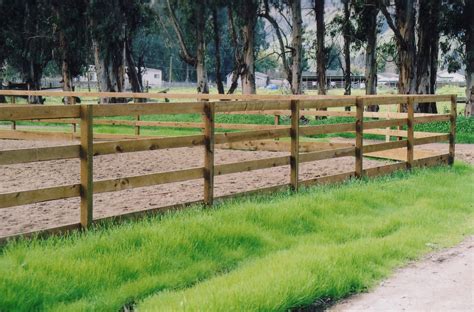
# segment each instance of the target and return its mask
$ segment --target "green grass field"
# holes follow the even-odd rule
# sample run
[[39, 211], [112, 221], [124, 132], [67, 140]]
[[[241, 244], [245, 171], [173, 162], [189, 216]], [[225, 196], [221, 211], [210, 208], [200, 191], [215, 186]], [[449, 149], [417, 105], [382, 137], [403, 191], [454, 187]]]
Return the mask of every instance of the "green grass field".
[[474, 198], [468, 187], [474, 184], [474, 168], [458, 162], [453, 168], [441, 167], [403, 172], [374, 180], [352, 181], [341, 185], [310, 188], [295, 194], [284, 192], [271, 195], [239, 198], [222, 202], [212, 209], [196, 207], [189, 210], [120, 224], [105, 224], [86, 233], [75, 233], [65, 237], [12, 242], [0, 250], [0, 311], [116, 311], [125, 306], [135, 306], [140, 311], [206, 310], [211, 311], [283, 311], [289, 308], [307, 305], [317, 300], [335, 300], [370, 288], [396, 268], [432, 250], [457, 243], [466, 235], [474, 233]]

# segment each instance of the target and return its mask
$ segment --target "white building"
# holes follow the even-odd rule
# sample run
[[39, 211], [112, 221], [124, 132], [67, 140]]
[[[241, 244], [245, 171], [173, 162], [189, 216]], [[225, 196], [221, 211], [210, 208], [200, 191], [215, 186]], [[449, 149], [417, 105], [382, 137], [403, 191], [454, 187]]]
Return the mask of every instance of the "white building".
[[[153, 87], [162, 87], [162, 70], [153, 68], [145, 68], [143, 74], [142, 78], [144, 87], [148, 85], [148, 86]], [[85, 74], [79, 77], [79, 81], [85, 83], [89, 82], [92, 83], [97, 83], [97, 74], [94, 65], [89, 65], [88, 70]], [[128, 75], [125, 75], [125, 84], [127, 90], [130, 86], [128, 79]]]
[[[162, 70], [158, 69], [150, 68], [145, 68], [145, 70], [143, 74], [143, 85], [146, 86], [157, 87], [161, 87], [162, 85]], [[128, 76], [127, 78], [126, 77], [128, 83]]]

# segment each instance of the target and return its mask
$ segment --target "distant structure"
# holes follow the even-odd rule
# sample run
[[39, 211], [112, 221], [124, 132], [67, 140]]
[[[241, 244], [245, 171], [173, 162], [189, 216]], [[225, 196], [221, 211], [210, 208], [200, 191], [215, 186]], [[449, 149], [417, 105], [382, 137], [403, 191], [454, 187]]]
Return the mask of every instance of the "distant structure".
[[[326, 84], [327, 88], [344, 88], [344, 76], [341, 70], [326, 70]], [[318, 89], [318, 76], [316, 72], [304, 71], [302, 74], [303, 89], [312, 90]], [[351, 75], [351, 82], [353, 88], [365, 88], [365, 75]]]
[[[153, 68], [145, 68], [143, 74], [142, 80], [144, 86], [156, 87], [162, 87], [163, 82], [162, 75], [162, 70]], [[89, 65], [87, 72], [83, 75], [79, 76], [79, 82], [82, 84], [93, 83], [97, 83], [97, 74], [94, 65]], [[126, 89], [130, 89], [130, 84], [128, 80], [128, 75], [125, 75], [125, 83]]]
[[[259, 72], [255, 72], [255, 79], [256, 87], [259, 88], [263, 88], [267, 87], [270, 82], [270, 80], [269, 75]], [[232, 83], [232, 73], [229, 73], [226, 77], [226, 87], [229, 89]], [[239, 77], [238, 82], [238, 87], [241, 87], [241, 80]]]

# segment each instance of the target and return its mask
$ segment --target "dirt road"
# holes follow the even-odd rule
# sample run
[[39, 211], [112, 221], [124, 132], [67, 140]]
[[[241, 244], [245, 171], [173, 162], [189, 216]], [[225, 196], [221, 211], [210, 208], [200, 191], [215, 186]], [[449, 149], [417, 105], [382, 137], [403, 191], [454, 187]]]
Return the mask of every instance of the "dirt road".
[[399, 270], [390, 278], [380, 284], [374, 291], [349, 298], [332, 307], [328, 311], [461, 311], [474, 311], [474, 237], [471, 236], [458, 246], [431, 254], [422, 261], [411, 264]]

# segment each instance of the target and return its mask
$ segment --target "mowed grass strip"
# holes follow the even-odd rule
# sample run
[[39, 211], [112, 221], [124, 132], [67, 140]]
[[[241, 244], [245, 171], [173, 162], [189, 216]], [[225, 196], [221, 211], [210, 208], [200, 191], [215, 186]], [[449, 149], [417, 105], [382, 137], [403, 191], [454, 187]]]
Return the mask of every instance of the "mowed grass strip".
[[394, 268], [431, 250], [433, 246], [446, 246], [459, 241], [465, 235], [473, 233], [474, 199], [469, 186], [474, 184], [474, 168], [457, 163], [453, 168], [443, 167], [413, 171], [369, 181], [354, 181], [341, 185], [306, 189], [298, 194], [280, 193], [274, 195], [243, 198], [227, 201], [212, 209], [195, 209], [118, 225], [106, 224], [87, 233], [38, 240], [13, 242], [2, 249], [0, 256], [0, 311], [26, 311], [37, 310], [60, 311], [116, 311], [125, 306], [134, 306], [140, 311], [157, 310], [277, 310], [306, 305], [320, 299], [337, 299], [366, 289], [391, 272]]

